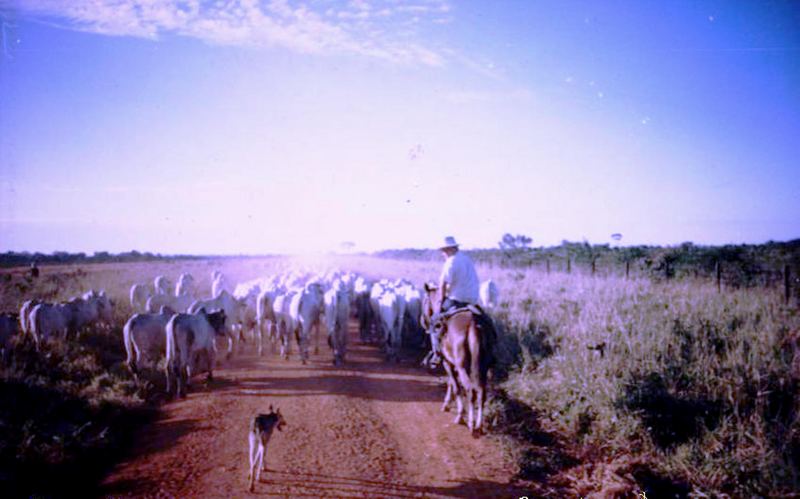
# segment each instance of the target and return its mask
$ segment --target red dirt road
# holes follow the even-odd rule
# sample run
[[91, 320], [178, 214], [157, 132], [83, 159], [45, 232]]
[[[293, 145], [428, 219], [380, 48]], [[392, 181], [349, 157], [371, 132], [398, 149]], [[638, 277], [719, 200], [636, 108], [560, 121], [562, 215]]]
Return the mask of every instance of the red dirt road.
[[[261, 358], [248, 353], [221, 364], [208, 388], [197, 377], [187, 399], [165, 403], [162, 418], [140, 432], [131, 459], [120, 464], [103, 483], [102, 494], [114, 497], [248, 497], [252, 495], [278, 497], [499, 497], [516, 498], [531, 494], [531, 490], [512, 482], [515, 466], [492, 437], [473, 438], [465, 426], [452, 425], [453, 414], [438, 411], [445, 391], [441, 380], [409, 362], [387, 364], [375, 346], [359, 344], [351, 328], [348, 361], [344, 367], [333, 367], [327, 344], [304, 367], [297, 358], [295, 344], [290, 361], [269, 353]], [[266, 411], [271, 403], [280, 409], [288, 422], [283, 432], [275, 432], [266, 456], [268, 468], [253, 494], [247, 493], [247, 430], [254, 414]]]

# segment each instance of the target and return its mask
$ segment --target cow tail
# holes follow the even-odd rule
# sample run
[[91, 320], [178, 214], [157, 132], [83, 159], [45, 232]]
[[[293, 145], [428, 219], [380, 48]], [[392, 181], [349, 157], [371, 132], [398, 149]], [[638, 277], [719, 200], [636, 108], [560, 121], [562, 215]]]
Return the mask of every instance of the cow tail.
[[166, 327], [166, 369], [168, 370], [173, 367], [169, 364], [173, 364], [177, 361], [176, 357], [177, 353], [176, 348], [175, 325], [174, 316], [173, 319], [169, 320]]
[[132, 333], [131, 328], [131, 322], [133, 321], [128, 321], [125, 325], [123, 329], [123, 335], [124, 345], [126, 350], [127, 358], [126, 362], [131, 371], [135, 374], [136, 370], [134, 358], [134, 349]]
[[35, 308], [29, 312], [29, 317], [28, 332], [33, 340], [37, 350], [38, 350], [39, 346], [39, 339], [41, 331], [41, 325], [40, 323], [41, 319], [40, 315], [41, 309]]

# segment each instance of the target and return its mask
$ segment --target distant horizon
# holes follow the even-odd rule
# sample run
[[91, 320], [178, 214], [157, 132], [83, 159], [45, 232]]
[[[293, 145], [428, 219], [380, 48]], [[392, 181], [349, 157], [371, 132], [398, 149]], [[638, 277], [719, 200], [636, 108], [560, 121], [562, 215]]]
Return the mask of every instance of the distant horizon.
[[[83, 254], [89, 257], [95, 257], [99, 254], [106, 253], [112, 256], [124, 255], [135, 252], [141, 255], [150, 255], [163, 258], [178, 257], [213, 258], [222, 257], [226, 258], [231, 257], [259, 258], [264, 257], [283, 257], [317, 255], [356, 256], [395, 251], [399, 252], [410, 251], [437, 251], [438, 248], [404, 247], [406, 248], [385, 248], [373, 250], [338, 251], [331, 250], [288, 253], [165, 253], [154, 251], [133, 249], [124, 251], [93, 250], [85, 251], [73, 251], [57, 250], [51, 251], [29, 250], [7, 250], [0, 252], [0, 254], [39, 254], [53, 256], [58, 253], [65, 253], [69, 255]], [[764, 246], [770, 244], [787, 244], [800, 242], [800, 237], [783, 240], [770, 240], [758, 243], [742, 243], [702, 244], [691, 241], [685, 241], [673, 244], [631, 244], [609, 243], [593, 243], [589, 241], [569, 241], [565, 240], [558, 244], [552, 245], [530, 245], [527, 249], [536, 250], [544, 250], [562, 247], [564, 243], [575, 244], [587, 243], [591, 246], [608, 246], [612, 248], [629, 248], [634, 247], [667, 248], [679, 247], [685, 244], [691, 244], [696, 247], [711, 248], [729, 246]], [[492, 247], [460, 247], [465, 251], [486, 251], [491, 250], [504, 251], [496, 245]]]

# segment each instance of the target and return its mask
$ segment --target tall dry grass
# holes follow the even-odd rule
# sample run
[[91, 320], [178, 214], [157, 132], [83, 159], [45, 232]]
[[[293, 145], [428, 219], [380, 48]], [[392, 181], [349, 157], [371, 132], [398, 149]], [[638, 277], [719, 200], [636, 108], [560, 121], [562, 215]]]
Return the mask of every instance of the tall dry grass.
[[503, 386], [509, 394], [535, 409], [547, 426], [581, 444], [585, 450], [612, 458], [621, 455], [645, 460], [662, 473], [688, 482], [696, 494], [765, 495], [797, 487], [800, 452], [797, 380], [791, 371], [791, 358], [784, 347], [784, 339], [800, 325], [797, 311], [784, 307], [781, 293], [767, 289], [726, 290], [720, 294], [712, 283], [689, 280], [655, 283], [648, 280], [592, 277], [587, 275], [511, 272], [499, 277], [504, 300], [498, 318], [505, 331], [517, 339], [523, 356]]

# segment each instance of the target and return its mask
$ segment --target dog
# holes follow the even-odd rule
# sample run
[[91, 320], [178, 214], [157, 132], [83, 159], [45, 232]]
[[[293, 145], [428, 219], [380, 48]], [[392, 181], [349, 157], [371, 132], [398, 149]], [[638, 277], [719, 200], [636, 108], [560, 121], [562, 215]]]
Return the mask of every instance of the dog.
[[249, 434], [249, 491], [253, 493], [255, 486], [255, 482], [259, 480], [262, 468], [266, 472], [266, 452], [268, 443], [276, 427], [280, 432], [286, 423], [279, 409], [275, 412], [271, 404], [269, 408], [269, 413], [257, 415], [252, 422]]

